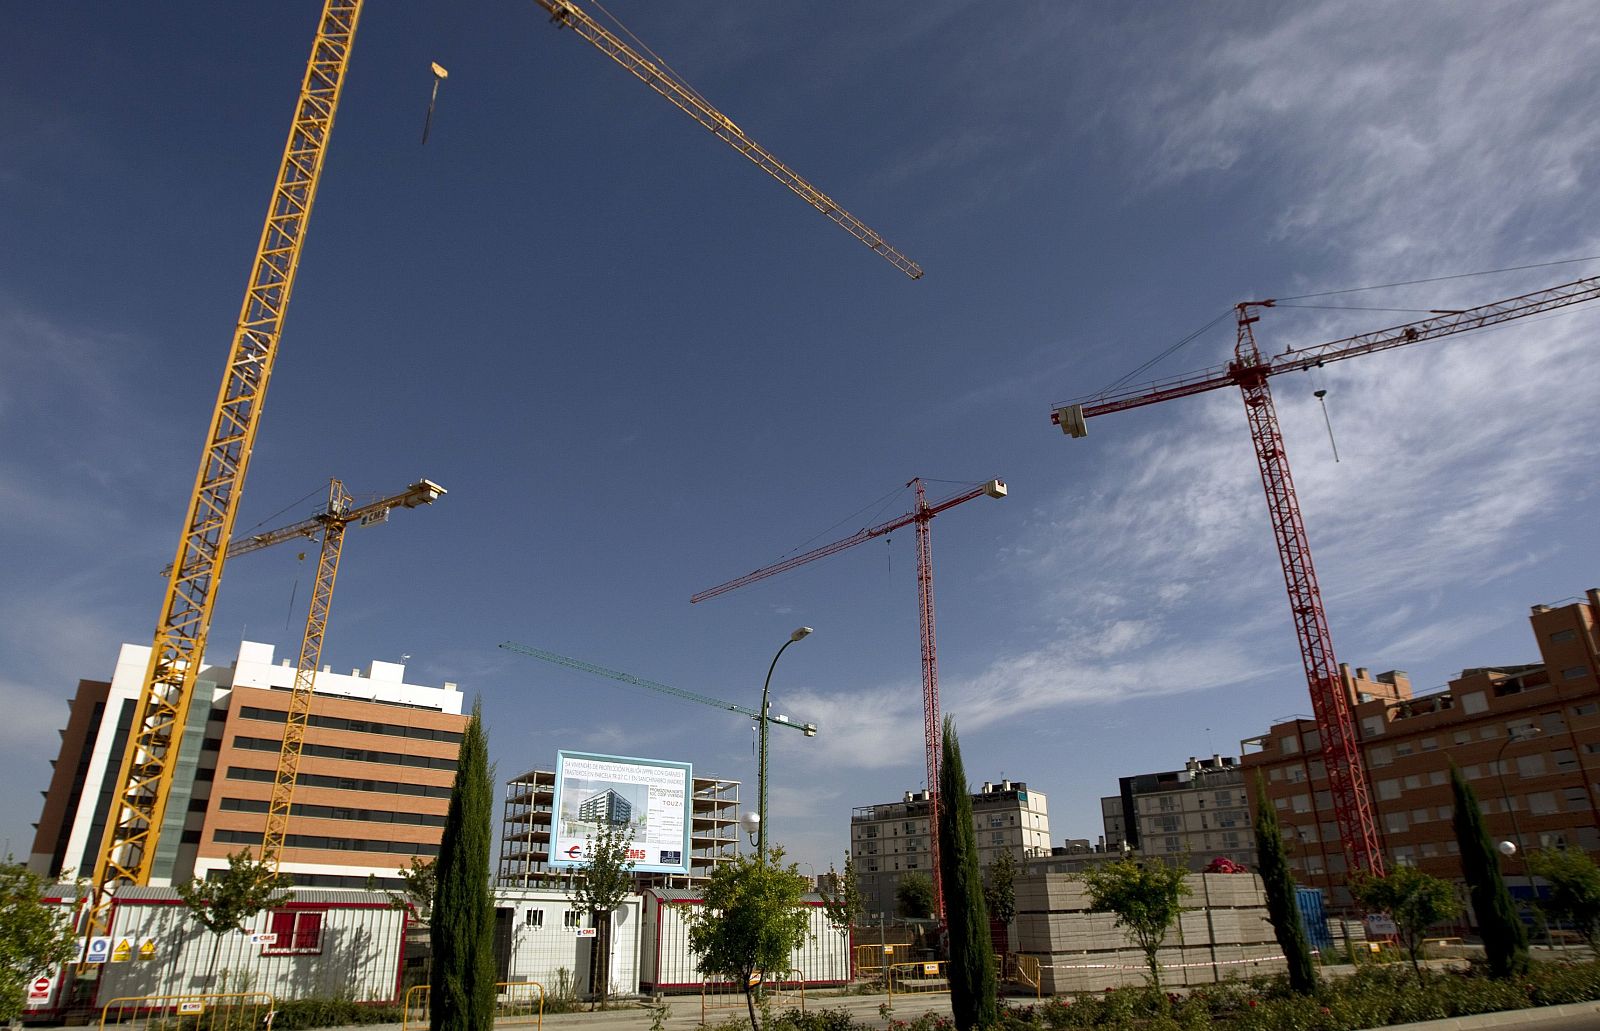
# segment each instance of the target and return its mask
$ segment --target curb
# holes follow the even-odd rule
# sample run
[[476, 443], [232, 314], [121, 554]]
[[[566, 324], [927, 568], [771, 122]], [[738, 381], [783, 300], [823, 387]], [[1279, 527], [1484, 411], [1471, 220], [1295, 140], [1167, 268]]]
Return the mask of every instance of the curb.
[[1580, 1003], [1502, 1011], [1398, 1025], [1390, 1025], [1373, 1031], [1472, 1031], [1476, 1029], [1513, 1027], [1534, 1024], [1551, 1019], [1591, 1015], [1596, 1017], [1596, 1026], [1600, 1026], [1600, 1002]]

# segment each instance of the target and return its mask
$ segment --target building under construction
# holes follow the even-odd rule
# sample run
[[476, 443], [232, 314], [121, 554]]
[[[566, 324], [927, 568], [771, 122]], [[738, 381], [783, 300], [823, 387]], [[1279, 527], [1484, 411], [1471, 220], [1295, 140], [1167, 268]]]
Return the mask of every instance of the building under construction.
[[[299, 887], [362, 888], [374, 876], [381, 887], [402, 887], [398, 872], [416, 857], [431, 858], [437, 853], [467, 717], [462, 715], [462, 696], [455, 684], [427, 687], [404, 683], [404, 665], [374, 660], [366, 669], [338, 675], [326, 667], [317, 673], [280, 870]], [[169, 885], [227, 867], [227, 855], [247, 849], [256, 854], [262, 844], [296, 668], [289, 658], [275, 663], [273, 645], [245, 641], [231, 664], [204, 663], [179, 745], [169, 800], [151, 875], [152, 885]], [[123, 643], [111, 680], [82, 680], [73, 699], [29, 860], [30, 868], [45, 876], [86, 873], [94, 868], [135, 701], [142, 687], [151, 647]]]

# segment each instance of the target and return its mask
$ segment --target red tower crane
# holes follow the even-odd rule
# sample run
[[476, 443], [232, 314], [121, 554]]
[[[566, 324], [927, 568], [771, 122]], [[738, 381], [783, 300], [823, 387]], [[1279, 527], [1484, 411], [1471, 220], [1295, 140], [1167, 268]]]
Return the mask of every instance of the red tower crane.
[[943, 920], [943, 904], [938, 867], [937, 806], [940, 720], [934, 621], [934, 607], [930, 523], [935, 515], [983, 495], [1000, 499], [1008, 494], [1005, 482], [996, 478], [929, 504], [920, 477], [906, 483], [915, 490], [915, 505], [912, 511], [823, 546], [760, 569], [691, 596], [691, 603], [696, 603], [839, 552], [870, 539], [885, 535], [910, 524], [915, 524], [917, 538], [919, 611], [920, 615], [923, 698], [930, 851], [933, 873], [935, 915]]
[[1383, 875], [1381, 845], [1348, 696], [1341, 681], [1303, 522], [1268, 381], [1274, 375], [1313, 368], [1334, 361], [1465, 332], [1600, 298], [1600, 278], [1588, 278], [1470, 309], [1437, 313], [1437, 317], [1261, 358], [1251, 326], [1259, 319], [1257, 309], [1274, 306], [1273, 300], [1238, 303], [1235, 360], [1222, 366], [1140, 387], [1109, 391], [1057, 407], [1050, 418], [1068, 435], [1086, 436], [1086, 419], [1233, 385], [1241, 389], [1290, 601], [1340, 833], [1351, 869]]

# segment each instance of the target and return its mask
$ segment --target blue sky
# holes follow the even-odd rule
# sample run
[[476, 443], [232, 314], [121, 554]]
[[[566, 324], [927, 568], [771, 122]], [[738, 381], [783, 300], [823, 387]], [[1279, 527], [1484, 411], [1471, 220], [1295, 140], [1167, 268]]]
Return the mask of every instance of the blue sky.
[[[500, 780], [574, 749], [675, 759], [755, 785], [749, 722], [497, 651], [507, 638], [754, 706], [772, 653], [801, 622], [818, 633], [787, 651], [773, 680], [777, 707], [823, 732], [773, 735], [771, 834], [819, 869], [846, 849], [850, 807], [896, 798], [923, 780], [914, 535], [907, 531], [698, 606], [689, 594], [910, 508], [906, 480], [1008, 480], [1011, 497], [954, 508], [933, 523], [941, 684], [973, 781], [1016, 778], [1049, 795], [1053, 839], [1098, 835], [1098, 801], [1122, 775], [1175, 767], [1310, 709], [1238, 393], [1223, 391], [1093, 421], [1089, 439], [1070, 442], [1048, 423], [1052, 404], [1105, 386], [1242, 301], [1599, 255], [1600, 9], [1588, 3], [1096, 5], [1052, 3], [688, 4], [615, 0], [610, 10], [746, 131], [927, 269], [918, 283], [898, 273], [529, 3], [371, 4], [364, 18], [243, 500], [239, 528], [300, 517], [332, 474], [358, 493], [390, 493], [425, 475], [450, 496], [349, 538], [323, 661], [344, 669], [408, 655], [412, 682], [456, 681], [483, 701]], [[75, 680], [108, 676], [120, 641], [148, 642], [304, 62], [318, 5], [95, 4], [10, 5], [0, 17], [12, 50], [0, 110], [0, 547], [8, 574], [0, 605], [4, 838], [24, 854]], [[1526, 606], [1569, 598], [1600, 582], [1594, 526], [1600, 310], [1580, 310], [1277, 379], [1275, 391], [1340, 659], [1436, 688], [1464, 667], [1535, 660]], [[213, 624], [212, 655], [229, 656], [242, 636], [296, 650], [310, 571], [289, 545], [230, 564]], [[1333, 303], [1395, 309], [1459, 308], [1600, 271], [1594, 261], [1345, 295]], [[1386, 311], [1277, 308], [1256, 327], [1267, 354], [1420, 317]], [[1227, 320], [1154, 370], [1174, 374], [1224, 361], [1233, 343]], [[435, 59], [449, 69], [427, 147], [418, 144]], [[1341, 462], [1335, 463], [1312, 390], [1325, 388]]]

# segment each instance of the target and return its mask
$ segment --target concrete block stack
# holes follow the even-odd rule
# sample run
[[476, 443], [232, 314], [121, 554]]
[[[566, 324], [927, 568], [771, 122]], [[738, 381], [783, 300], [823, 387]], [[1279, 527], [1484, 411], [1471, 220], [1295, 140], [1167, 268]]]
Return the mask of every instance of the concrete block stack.
[[[1137, 985], [1146, 982], [1146, 956], [1115, 923], [1113, 914], [1091, 912], [1083, 883], [1070, 873], [1040, 873], [1017, 878], [1017, 912], [1012, 938], [1017, 952], [1039, 958], [1043, 991], [1057, 994]], [[1285, 963], [1266, 912], [1262, 881], [1254, 874], [1190, 874], [1187, 880], [1191, 893], [1157, 956], [1164, 985], [1176, 987], [1285, 971]]]

